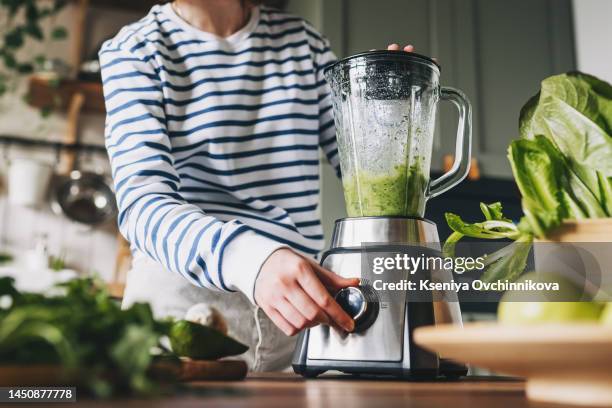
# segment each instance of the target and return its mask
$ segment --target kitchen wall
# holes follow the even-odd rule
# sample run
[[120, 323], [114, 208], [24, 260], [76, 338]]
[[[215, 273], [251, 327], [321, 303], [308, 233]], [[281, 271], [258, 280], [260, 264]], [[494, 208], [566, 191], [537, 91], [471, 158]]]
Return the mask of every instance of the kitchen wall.
[[[23, 263], [28, 250], [32, 249], [41, 237], [46, 236], [50, 255], [65, 256], [67, 266], [82, 272], [94, 271], [106, 279], [110, 278], [114, 269], [117, 243], [114, 221], [102, 228], [89, 228], [54, 214], [46, 203], [36, 208], [27, 208], [11, 204], [6, 200], [7, 184], [5, 176], [10, 160], [24, 157], [33, 158], [51, 164], [56, 162], [56, 152], [50, 150], [0, 146], [0, 251], [7, 251], [16, 256], [19, 263]], [[27, 89], [27, 83], [24, 79], [17, 84], [18, 88], [0, 99], [0, 134], [48, 140], [61, 140], [67, 129], [66, 115], [57, 112], [44, 118], [38, 109], [32, 108], [24, 102], [23, 97]], [[137, 13], [95, 8], [89, 9], [82, 55], [84, 59], [95, 58], [99, 44], [129, 22], [137, 20], [144, 13]], [[42, 43], [30, 42], [24, 46], [22, 57], [43, 52], [50, 57], [69, 61], [72, 44], [76, 37], [72, 25], [75, 18], [75, 8], [69, 5], [55, 19], [45, 22], [43, 29], [47, 30], [56, 25], [64, 25], [69, 31], [68, 40]], [[85, 143], [104, 145], [104, 116], [99, 114], [82, 114], [80, 122], [80, 140]], [[109, 167], [105, 153], [81, 157], [82, 168], [109, 173]]]
[[579, 70], [592, 74], [612, 83], [612, 25], [611, 21], [612, 15], [612, 1], [608, 0], [573, 0], [575, 38], [576, 46], [577, 66]]

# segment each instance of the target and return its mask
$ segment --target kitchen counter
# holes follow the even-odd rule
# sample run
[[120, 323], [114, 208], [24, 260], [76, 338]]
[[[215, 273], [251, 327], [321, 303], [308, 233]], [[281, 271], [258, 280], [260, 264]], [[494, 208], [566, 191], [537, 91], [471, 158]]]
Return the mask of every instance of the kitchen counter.
[[[109, 407], [125, 406], [132, 407], [170, 407], [175, 408], [198, 407], [288, 407], [292, 408], [309, 407], [332, 407], [345, 408], [376, 407], [425, 407], [429, 408], [442, 407], [464, 408], [487, 407], [501, 408], [542, 407], [561, 407], [557, 405], [541, 404], [526, 401], [524, 390], [524, 382], [516, 380], [472, 377], [461, 381], [419, 382], [362, 379], [347, 377], [327, 376], [312, 380], [306, 380], [296, 375], [283, 373], [251, 374], [246, 380], [237, 382], [197, 382], [189, 384], [189, 389], [180, 391], [176, 395], [152, 400], [94, 401], [79, 400], [78, 406]], [[73, 403], [65, 407], [74, 407]]]

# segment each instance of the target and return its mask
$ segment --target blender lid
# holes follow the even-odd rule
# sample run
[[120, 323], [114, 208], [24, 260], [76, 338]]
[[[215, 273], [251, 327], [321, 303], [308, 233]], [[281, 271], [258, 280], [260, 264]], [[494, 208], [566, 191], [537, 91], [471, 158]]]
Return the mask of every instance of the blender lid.
[[394, 59], [415, 60], [428, 63], [434, 65], [441, 71], [441, 66], [436, 61], [429, 57], [417, 53], [400, 50], [375, 50], [373, 51], [366, 51], [343, 58], [327, 66], [324, 71], [330, 70], [337, 65], [342, 64], [354, 59], [366, 57], [382, 56], [386, 56], [390, 59]]

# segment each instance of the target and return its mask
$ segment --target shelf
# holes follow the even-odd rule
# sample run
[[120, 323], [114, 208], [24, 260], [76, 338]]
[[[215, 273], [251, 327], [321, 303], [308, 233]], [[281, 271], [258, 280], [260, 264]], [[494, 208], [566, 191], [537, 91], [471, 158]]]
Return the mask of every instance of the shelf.
[[119, 9], [133, 11], [138, 11], [145, 12], [149, 10], [154, 5], [159, 3], [163, 3], [162, 1], [148, 0], [90, 0], [90, 5], [95, 7], [108, 8]]
[[89, 112], [105, 113], [105, 107], [102, 87], [102, 83], [76, 80], [62, 80], [58, 85], [46, 79], [33, 76], [29, 82], [28, 103], [32, 106], [39, 108], [50, 108], [56, 110], [66, 110], [73, 95], [79, 92], [83, 93], [85, 99], [82, 111]]
[[65, 150], [74, 151], [78, 150], [105, 153], [107, 152], [104, 146], [95, 144], [87, 144], [78, 142], [76, 143], [65, 143], [58, 141], [54, 141], [28, 138], [16, 136], [4, 135], [0, 135], [0, 145], [16, 145], [26, 147], [36, 147], [49, 148], [57, 150]]

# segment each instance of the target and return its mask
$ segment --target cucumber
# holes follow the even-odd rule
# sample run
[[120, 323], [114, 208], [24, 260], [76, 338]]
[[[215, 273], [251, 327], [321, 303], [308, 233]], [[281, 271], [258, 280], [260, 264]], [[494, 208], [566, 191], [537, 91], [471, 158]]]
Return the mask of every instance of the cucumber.
[[224, 357], [242, 354], [248, 350], [247, 346], [227, 336], [215, 329], [186, 320], [181, 320], [173, 323], [169, 333], [170, 342], [173, 350], [178, 356], [206, 360], [215, 360]]

